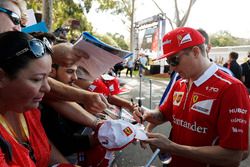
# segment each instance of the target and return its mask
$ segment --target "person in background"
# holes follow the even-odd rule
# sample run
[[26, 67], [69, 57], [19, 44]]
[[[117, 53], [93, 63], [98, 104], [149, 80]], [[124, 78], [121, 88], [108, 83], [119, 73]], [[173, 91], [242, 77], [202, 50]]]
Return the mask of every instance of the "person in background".
[[[11, 31], [0, 34], [0, 47], [1, 51], [0, 62], [0, 124], [0, 135], [11, 145], [12, 151], [12, 156], [9, 161], [1, 158], [0, 166], [41, 167], [52, 165], [59, 163], [69, 163], [52, 144], [50, 145], [40, 121], [40, 112], [38, 108], [39, 103], [42, 101], [43, 97], [50, 89], [48, 82], [48, 76], [51, 69], [51, 56], [52, 50], [42, 41], [34, 38], [27, 34], [16, 31]], [[1, 151], [0, 152], [0, 157], [5, 157]]]
[[81, 70], [81, 74], [78, 74], [78, 78], [75, 83], [78, 86], [83, 89], [87, 90], [91, 92], [94, 92], [102, 94], [106, 97], [108, 104], [109, 104], [124, 108], [131, 112], [132, 113], [137, 106], [137, 105], [133, 103], [118, 96], [117, 95], [119, 92], [119, 83], [116, 77], [110, 76], [110, 78], [114, 78], [113, 79], [105, 81], [101, 76], [98, 78], [92, 81], [87, 80], [84, 73], [85, 70]]
[[241, 79], [244, 84], [248, 90], [249, 94], [250, 92], [250, 52], [248, 52], [248, 59], [245, 63], [241, 64], [242, 72], [242, 79]]
[[[240, 81], [225, 73], [219, 70], [217, 65], [211, 62], [207, 58], [207, 54], [204, 37], [195, 29], [187, 27], [181, 27], [167, 33], [163, 38], [163, 45], [164, 55], [159, 58], [167, 58], [167, 61], [174, 71], [178, 72], [181, 77], [174, 85], [165, 103], [160, 108], [153, 111], [142, 110], [144, 112], [134, 111], [134, 117], [138, 122], [142, 119], [151, 123], [154, 127], [169, 120], [172, 126], [169, 139], [165, 135], [158, 133], [150, 133], [152, 129], [146, 129], [149, 131], [148, 135], [149, 139], [144, 141], [161, 150], [161, 152], [170, 153], [172, 156], [172, 161], [169, 166], [179, 167], [186, 166], [204, 167], [209, 166], [238, 166], [243, 156], [244, 151], [248, 150], [248, 137], [249, 115], [250, 107], [248, 95], [244, 86]], [[241, 121], [237, 121], [239, 118]]]
[[239, 56], [237, 52], [230, 52], [229, 54], [227, 63], [226, 63], [222, 66], [225, 67], [231, 70], [233, 73], [235, 77], [236, 78], [240, 80], [241, 80], [242, 72], [241, 66], [237, 63], [238, 56]]
[[144, 70], [148, 70], [146, 67], [147, 62], [148, 60], [145, 55], [146, 54], [141, 53], [139, 59], [139, 74], [142, 74]]
[[127, 67], [126, 76], [127, 76], [129, 72], [131, 78], [132, 78], [132, 74], [134, 66], [134, 64], [133, 57], [130, 57], [127, 63]]
[[121, 76], [121, 72], [124, 68], [124, 62], [120, 62], [120, 63], [115, 64], [114, 69], [114, 71], [117, 77], [120, 77]]
[[[88, 127], [85, 127], [81, 124], [79, 124], [70, 120], [66, 117], [56, 110], [61, 110], [60, 107], [53, 108], [53, 102], [49, 102], [47, 103], [41, 103], [41, 109], [42, 113], [41, 120], [45, 130], [48, 137], [51, 141], [68, 160], [77, 164], [78, 160], [76, 154], [80, 152], [85, 152], [92, 149], [96, 150], [95, 155], [102, 155], [99, 160], [95, 157], [98, 162], [104, 160], [104, 156], [105, 150], [98, 150], [98, 143], [97, 139], [92, 132], [96, 127], [91, 126], [89, 130]], [[77, 79], [76, 71], [78, 66], [75, 64], [71, 66], [64, 67], [57, 64], [52, 64], [52, 70], [50, 74], [51, 77], [70, 86], [74, 86], [74, 83]], [[84, 112], [86, 119], [91, 121], [97, 119], [93, 115], [86, 111]], [[94, 166], [97, 164], [94, 162], [90, 162], [89, 157], [92, 155], [88, 154], [89, 155], [85, 155], [84, 161], [89, 163], [90, 165]]]

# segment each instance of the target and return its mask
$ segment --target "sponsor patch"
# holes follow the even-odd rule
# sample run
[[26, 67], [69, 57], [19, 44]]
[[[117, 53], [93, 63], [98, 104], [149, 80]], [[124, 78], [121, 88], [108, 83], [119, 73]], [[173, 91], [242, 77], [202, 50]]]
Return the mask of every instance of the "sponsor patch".
[[126, 135], [127, 136], [131, 135], [133, 132], [130, 127], [126, 127], [123, 131]]
[[208, 100], [199, 101], [193, 104], [191, 108], [192, 110], [208, 115], [210, 115], [211, 110], [213, 103], [214, 100], [212, 99]]
[[95, 90], [97, 86], [93, 85], [90, 85], [88, 89], [91, 91], [94, 91]]
[[114, 86], [113, 83], [110, 87], [109, 85], [109, 89], [112, 93], [114, 90]]
[[180, 45], [184, 44], [188, 42], [192, 41], [192, 39], [190, 35], [191, 34], [186, 34], [180, 41]]
[[220, 90], [218, 88], [212, 87], [208, 87], [207, 85], [206, 89], [207, 91], [216, 93]]
[[243, 129], [238, 128], [236, 127], [232, 127], [232, 132], [235, 133], [243, 133], [244, 132]]
[[173, 105], [178, 106], [179, 106], [182, 100], [184, 93], [185, 92], [174, 92], [173, 99]]
[[171, 40], [166, 40], [165, 43], [164, 41], [162, 45], [169, 44], [171, 44]]
[[196, 121], [192, 122], [189, 122], [181, 119], [175, 118], [175, 115], [173, 115], [173, 123], [177, 125], [190, 130], [195, 132], [200, 133], [206, 134], [208, 130], [208, 127], [204, 126], [202, 126], [198, 125]]
[[238, 114], [236, 113], [241, 114], [247, 114], [247, 110], [242, 108], [232, 108], [234, 109], [229, 109], [229, 113], [232, 114]]

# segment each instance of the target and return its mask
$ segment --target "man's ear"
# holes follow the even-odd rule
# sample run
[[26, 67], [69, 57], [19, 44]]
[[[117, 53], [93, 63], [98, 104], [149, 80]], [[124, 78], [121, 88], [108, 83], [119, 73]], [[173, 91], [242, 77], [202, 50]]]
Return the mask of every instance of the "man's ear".
[[0, 88], [6, 87], [4, 86], [8, 83], [9, 79], [9, 78], [5, 72], [6, 71], [2, 71], [4, 70], [0, 68]]
[[199, 47], [198, 46], [194, 46], [192, 49], [195, 57], [199, 57], [197, 56], [201, 55], [201, 51]]
[[56, 78], [57, 70], [53, 67], [52, 66], [51, 71], [49, 75], [50, 77], [55, 78]]

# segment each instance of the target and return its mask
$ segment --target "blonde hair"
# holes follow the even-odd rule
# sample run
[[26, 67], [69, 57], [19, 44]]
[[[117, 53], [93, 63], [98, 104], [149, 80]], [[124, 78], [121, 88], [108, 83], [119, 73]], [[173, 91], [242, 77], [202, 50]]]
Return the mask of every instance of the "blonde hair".
[[6, 3], [12, 3], [14, 4], [20, 9], [21, 13], [21, 22], [24, 26], [25, 25], [28, 19], [27, 16], [26, 11], [27, 9], [27, 5], [25, 0], [1, 0], [0, 3], [0, 7], [4, 7]]

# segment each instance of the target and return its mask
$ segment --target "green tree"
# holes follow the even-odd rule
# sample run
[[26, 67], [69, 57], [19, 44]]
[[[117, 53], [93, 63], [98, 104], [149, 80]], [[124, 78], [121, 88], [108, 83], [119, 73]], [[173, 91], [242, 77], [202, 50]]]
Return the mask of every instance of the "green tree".
[[94, 33], [93, 35], [102, 41], [114, 47], [120, 48], [119, 47], [115, 40], [110, 36], [105, 34], [103, 35], [104, 34]]
[[[85, 31], [89, 31], [91, 32], [93, 28], [90, 22], [89, 22], [84, 14], [84, 10], [88, 12], [91, 7], [92, 3], [92, 0], [88, 0], [84, 1], [84, 8], [79, 4], [75, 4], [72, 0], [62, 0], [64, 1], [58, 0], [54, 0], [53, 3], [53, 20], [52, 29], [54, 30], [59, 27], [64, 26], [70, 26], [73, 19], [80, 21], [80, 26], [78, 30], [71, 30], [70, 34], [74, 36], [76, 36], [80, 34], [80, 32]], [[28, 8], [32, 8], [36, 12], [42, 11], [42, 2], [39, 0], [29, 0], [28, 2], [27, 0]]]
[[211, 35], [210, 40], [211, 40], [211, 44], [214, 46], [233, 46], [242, 45], [241, 40], [242, 39], [233, 36], [227, 31], [220, 31], [216, 33]]
[[96, 0], [99, 4], [99, 10], [102, 11], [106, 11], [110, 10], [112, 14], [118, 15], [122, 15], [126, 18], [121, 20], [124, 24], [128, 22], [129, 22], [129, 29], [128, 27], [130, 34], [130, 50], [134, 49], [133, 48], [134, 28], [133, 30], [134, 20], [134, 14], [135, 10], [136, 10], [134, 6], [135, 0]]
[[120, 48], [124, 50], [128, 50], [129, 48], [128, 44], [127, 44], [123, 35], [117, 33], [113, 34], [111, 33], [107, 33], [107, 35], [113, 38], [119, 47]]

